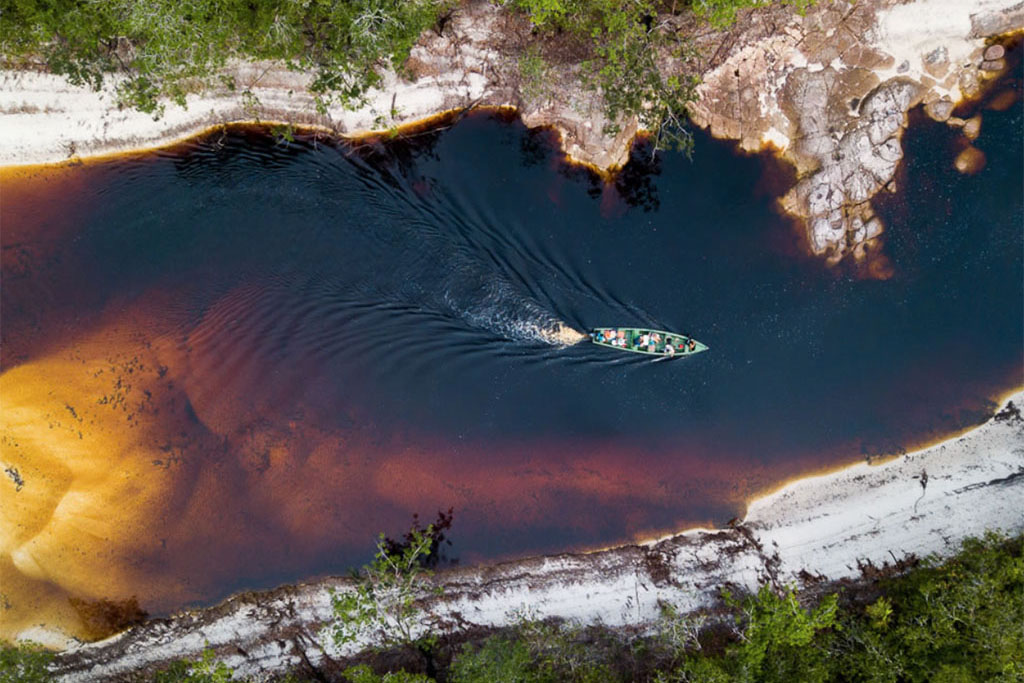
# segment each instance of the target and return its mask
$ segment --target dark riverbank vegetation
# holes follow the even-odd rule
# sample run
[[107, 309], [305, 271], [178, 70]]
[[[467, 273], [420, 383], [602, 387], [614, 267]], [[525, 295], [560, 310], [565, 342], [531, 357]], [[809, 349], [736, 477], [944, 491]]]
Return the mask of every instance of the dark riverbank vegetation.
[[[443, 31], [459, 0], [316, 0], [304, 3], [281, 0], [1, 0], [0, 5], [0, 56], [7, 67], [41, 65], [75, 84], [100, 88], [110, 75], [121, 75], [117, 88], [120, 104], [160, 116], [168, 100], [185, 107], [185, 95], [217, 89], [238, 90], [227, 66], [234, 61], [267, 61], [284, 63], [292, 70], [313, 75], [309, 88], [321, 114], [335, 104], [352, 110], [366, 104], [368, 91], [382, 82], [381, 69], [392, 68], [401, 74], [412, 47], [425, 31]], [[693, 100], [698, 79], [692, 65], [693, 51], [681, 17], [694, 17], [719, 29], [731, 25], [740, 10], [772, 3], [762, 0], [513, 0], [499, 3], [505, 11], [519, 14], [531, 23], [534, 39], [519, 58], [525, 91], [542, 86], [549, 56], [555, 52], [566, 65], [579, 67], [576, 77], [583, 88], [601, 90], [609, 132], [616, 132], [622, 121], [635, 116], [643, 127], [655, 133], [655, 148], [674, 146], [688, 149], [691, 141], [684, 128], [686, 104]], [[249, 89], [240, 93], [247, 110], [257, 111], [260, 102]], [[538, 49], [553, 41], [568, 48], [554, 51]], [[789, 0], [785, 3], [802, 9], [813, 0]]]
[[[281, 680], [346, 680], [354, 683], [507, 682], [608, 681], [696, 682], [881, 681], [1020, 681], [1024, 674], [1024, 537], [1007, 538], [992, 534], [965, 541], [957, 555], [943, 562], [934, 557], [908, 560], [884, 569], [868, 567], [861, 580], [823, 590], [821, 586], [797, 593], [790, 587], [763, 586], [757, 594], [739, 596], [723, 590], [721, 608], [701, 614], [683, 615], [666, 605], [656, 626], [643, 632], [541, 620], [522, 612], [513, 626], [493, 633], [460, 632], [458, 626], [435, 621], [426, 637], [417, 637], [410, 625], [431, 616], [413, 614], [414, 596], [425, 591], [435, 528], [416, 529], [403, 548], [380, 544], [377, 560], [362, 573], [361, 589], [349, 600], [336, 600], [335, 634], [342, 640], [364, 627], [375, 633], [375, 648], [358, 664], [334, 662], [315, 671], [296, 671]], [[0, 682], [50, 680], [46, 667], [52, 656], [27, 646], [5, 646], [0, 655]], [[179, 662], [155, 676], [157, 681], [241, 681], [208, 650], [198, 662]]]

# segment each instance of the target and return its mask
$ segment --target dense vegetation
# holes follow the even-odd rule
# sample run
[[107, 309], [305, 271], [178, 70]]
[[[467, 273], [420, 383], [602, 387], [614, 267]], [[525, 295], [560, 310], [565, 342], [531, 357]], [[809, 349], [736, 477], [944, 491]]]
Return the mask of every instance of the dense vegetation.
[[[109, 74], [122, 74], [117, 87], [121, 104], [160, 116], [167, 98], [183, 106], [187, 94], [217, 87], [237, 88], [226, 68], [231, 60], [273, 60], [313, 76], [311, 89], [321, 114], [334, 103], [351, 109], [365, 103], [368, 90], [381, 82], [381, 69], [388, 66], [400, 72], [414, 44], [425, 30], [439, 30], [459, 0], [52, 0], [0, 0], [0, 51], [8, 65], [37, 60], [74, 83], [99, 88]], [[570, 58], [579, 61], [579, 78], [584, 87], [600, 90], [606, 106], [607, 130], [614, 133], [626, 117], [637, 116], [643, 127], [656, 133], [655, 149], [671, 144], [687, 148], [690, 140], [683, 127], [686, 104], [694, 98], [697, 78], [685, 64], [693, 54], [688, 40], [667, 21], [690, 10], [720, 28], [734, 21], [738, 10], [780, 0], [500, 0], [507, 10], [521, 12], [530, 20], [538, 42], [550, 37], [571, 42], [582, 51]], [[542, 81], [546, 65], [535, 45], [527, 45], [519, 62], [526, 92]], [[242, 100], [255, 110], [256, 96], [246, 89]], [[813, 0], [787, 0], [801, 8]]]
[[[606, 133], [617, 133], [623, 117], [636, 116], [642, 127], [655, 133], [654, 149], [671, 146], [689, 150], [691, 140], [684, 127], [686, 105], [695, 98], [695, 89], [700, 80], [684, 64], [694, 56], [689, 40], [659, 20], [659, 15], [666, 7], [656, 0], [517, 0], [516, 5], [528, 15], [536, 33], [565, 36], [581, 45], [584, 56], [580, 63], [580, 76], [585, 86], [600, 90], [605, 103]], [[528, 50], [520, 64], [525, 77], [544, 68], [543, 60], [537, 52]]]
[[[437, 666], [439, 635], [431, 630], [426, 651], [422, 641], [404, 637], [392, 642], [432, 653], [438, 680], [472, 683], [500, 680], [533, 683], [564, 681], [748, 682], [907, 681], [1024, 681], [1024, 536], [1009, 540], [990, 533], [983, 539], [967, 539], [958, 555], [942, 563], [934, 557], [921, 560], [913, 570], [844, 592], [828, 594], [807, 605], [792, 589], [779, 590], [765, 585], [756, 594], [738, 597], [722, 591], [727, 615], [683, 615], [666, 605], [653, 635], [629, 635], [601, 627], [540, 621], [527, 614], [520, 615], [514, 627], [486, 639], [461, 646], [444, 666]], [[406, 680], [386, 676], [413, 676], [404, 672], [376, 675], [365, 666], [358, 671], [360, 683], [393, 680], [432, 681], [422, 673]], [[357, 612], [338, 610], [340, 623], [357, 621]]]
[[417, 38], [455, 4], [451, 0], [304, 0], [95, 0], [1, 0], [0, 5], [0, 51], [8, 60], [40, 56], [54, 73], [66, 75], [73, 83], [100, 87], [105, 76], [117, 72], [128, 77], [118, 88], [122, 103], [155, 114], [161, 110], [161, 96], [183, 104], [186, 94], [216, 85], [235, 86], [222, 78], [223, 68], [232, 59], [284, 61], [292, 68], [313, 73], [312, 89], [322, 110], [334, 101], [350, 107], [361, 103], [368, 89], [380, 82], [379, 68], [386, 63], [399, 69]]
[[[452, 626], [434, 622], [426, 638], [418, 637], [411, 623], [430, 623], [431, 615], [414, 613], [412, 595], [422, 593], [426, 561], [436, 550], [433, 526], [406, 537], [412, 542], [399, 548], [380, 543], [381, 554], [363, 574], [362, 588], [351, 600], [336, 599], [335, 636], [343, 643], [359, 629], [374, 637], [382, 668], [375, 670], [365, 663], [344, 670], [344, 678], [355, 683], [427, 683], [444, 680], [457, 683], [589, 681], [719, 682], [940, 681], [951, 683], [1024, 680], [1024, 536], [1008, 539], [992, 535], [966, 541], [958, 555], [944, 562], [927, 557], [906, 573], [859, 584], [809, 603], [792, 591], [763, 587], [757, 594], [740, 597], [724, 594], [726, 611], [712, 615], [680, 615], [667, 605], [653, 635], [630, 634], [601, 627], [539, 620], [522, 613], [513, 627], [485, 638], [450, 638]], [[46, 681], [49, 655], [25, 646], [0, 648], [0, 681]], [[159, 681], [221, 682], [238, 679], [208, 651], [198, 662], [179, 662], [156, 676]], [[403, 660], [411, 672], [394, 665]], [[285, 680], [304, 680], [295, 674]]]

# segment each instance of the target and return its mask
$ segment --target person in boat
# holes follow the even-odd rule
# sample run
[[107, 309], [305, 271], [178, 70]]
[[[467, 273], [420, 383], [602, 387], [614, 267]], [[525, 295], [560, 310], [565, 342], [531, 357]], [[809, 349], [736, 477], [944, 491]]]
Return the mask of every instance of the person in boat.
[[617, 330], [616, 337], [613, 343], [617, 346], [625, 348], [627, 345], [627, 341], [625, 337], [625, 330]]
[[649, 338], [649, 334], [644, 331], [640, 331], [635, 341], [635, 345], [639, 348], [646, 347], [648, 344]]
[[612, 329], [608, 329], [603, 332], [603, 337], [602, 341], [610, 344], [614, 344], [616, 337], [616, 331]]
[[689, 341], [689, 351], [692, 352], [695, 350], [696, 346], [696, 341], [691, 338]]
[[657, 347], [661, 340], [660, 334], [656, 333], [652, 333], [648, 338], [648, 352], [655, 352], [657, 349]]
[[666, 355], [671, 356], [675, 355], [676, 350], [673, 344], [668, 340], [667, 340], [663, 351]]

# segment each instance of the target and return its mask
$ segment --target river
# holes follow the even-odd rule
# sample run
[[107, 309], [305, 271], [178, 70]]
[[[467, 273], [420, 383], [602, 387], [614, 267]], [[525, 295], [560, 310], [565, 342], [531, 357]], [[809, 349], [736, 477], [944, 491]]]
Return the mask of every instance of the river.
[[[455, 508], [451, 555], [469, 563], [525, 554], [597, 547], [742, 515], [745, 500], [796, 476], [919, 447], [985, 421], [999, 396], [1021, 385], [1024, 318], [1022, 114], [1019, 98], [1007, 111], [986, 110], [979, 146], [988, 162], [973, 176], [954, 170], [958, 132], [917, 115], [904, 140], [907, 155], [896, 193], [878, 203], [886, 231], [880, 267], [829, 266], [806, 254], [800, 232], [774, 205], [793, 178], [770, 156], [746, 156], [697, 132], [694, 159], [637, 146], [629, 166], [612, 183], [563, 161], [549, 132], [531, 131], [503, 113], [480, 112], [395, 137], [341, 144], [307, 132], [284, 141], [259, 128], [231, 127], [171, 148], [77, 166], [8, 173], [3, 192], [3, 461], [18, 471], [4, 482], [5, 596], [18, 616], [34, 610], [55, 621], [85, 619], [84, 602], [134, 599], [151, 614], [214, 601], [236, 591], [340, 572], [369, 558], [376, 532], [401, 533], [413, 515]], [[630, 325], [687, 332], [711, 347], [696, 357], [654, 360], [575, 342], [588, 327]]]

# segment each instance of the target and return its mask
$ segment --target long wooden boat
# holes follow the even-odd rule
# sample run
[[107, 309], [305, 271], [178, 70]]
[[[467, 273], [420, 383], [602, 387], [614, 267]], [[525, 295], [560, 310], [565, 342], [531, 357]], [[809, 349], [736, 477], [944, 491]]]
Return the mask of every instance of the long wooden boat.
[[707, 350], [707, 346], [686, 335], [644, 328], [594, 328], [588, 333], [594, 344], [619, 350], [656, 356], [688, 356]]

